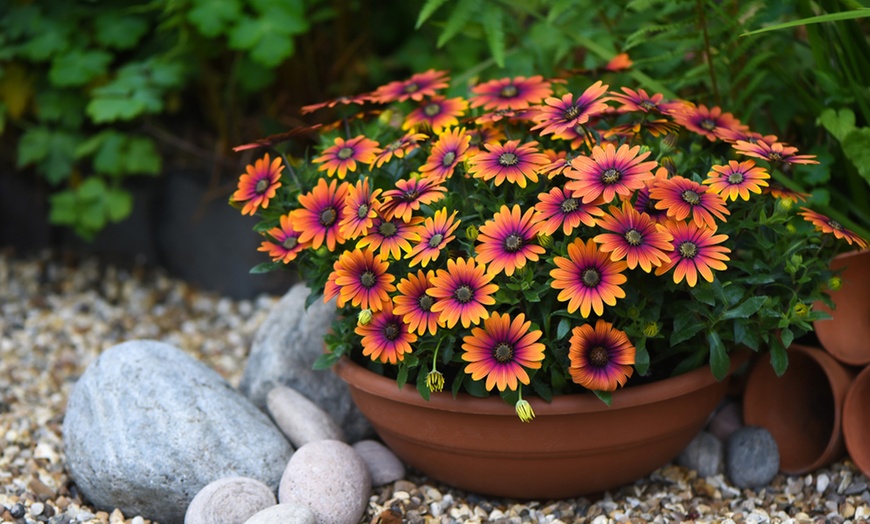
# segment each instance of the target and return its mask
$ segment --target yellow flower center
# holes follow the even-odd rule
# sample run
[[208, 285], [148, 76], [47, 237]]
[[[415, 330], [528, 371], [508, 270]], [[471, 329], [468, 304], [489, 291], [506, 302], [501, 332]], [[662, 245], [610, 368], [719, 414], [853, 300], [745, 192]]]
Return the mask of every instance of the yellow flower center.
[[840, 223], [832, 219], [828, 219], [828, 225], [833, 229], [838, 231], [842, 231], [844, 228]]
[[594, 268], [586, 268], [582, 273], [581, 279], [583, 284], [588, 287], [596, 287], [601, 280], [601, 276], [598, 270]]
[[370, 288], [375, 285], [377, 281], [376, 276], [370, 271], [366, 271], [361, 275], [360, 280], [361, 284], [366, 288]]
[[647, 100], [643, 100], [637, 105], [643, 109], [647, 111], [648, 111], [656, 107], [656, 105], [651, 102]]
[[711, 119], [707, 118], [708, 119], [703, 119], [700, 123], [700, 127], [708, 131], [711, 131], [717, 127], [715, 121]]
[[429, 117], [433, 117], [437, 115], [441, 112], [441, 108], [440, 104], [434, 103], [428, 103], [423, 109], [424, 114]]
[[590, 363], [594, 366], [599, 368], [604, 367], [608, 364], [609, 360], [609, 356], [608, 351], [604, 348], [600, 346], [597, 346], [589, 350], [588, 355], [588, 359]]
[[430, 239], [427, 245], [431, 248], [437, 248], [443, 239], [443, 235], [439, 233], [435, 233]]
[[694, 242], [686, 241], [681, 243], [679, 247], [679, 253], [682, 258], [694, 258], [698, 253], [698, 247]]
[[268, 180], [264, 179], [260, 179], [257, 183], [255, 187], [255, 192], [259, 194], [260, 194], [264, 193], [268, 188], [269, 184]]
[[571, 107], [567, 109], [564, 113], [564, 119], [567, 120], [572, 120], [577, 117], [580, 113], [580, 109], [576, 106], [571, 106]]
[[418, 300], [418, 304], [421, 310], [428, 312], [430, 311], [432, 306], [434, 303], [434, 298], [426, 294], [420, 296]]
[[417, 92], [419, 90], [419, 86], [416, 82], [412, 82], [407, 84], [406, 84], [403, 89], [404, 92], [409, 94]]
[[456, 157], [456, 156], [455, 152], [450, 151], [445, 154], [442, 158], [442, 167], [450, 167], [453, 163]]
[[369, 206], [366, 204], [361, 204], [358, 208], [358, 218], [362, 219], [367, 217], [369, 212]]
[[327, 208], [321, 212], [320, 217], [320, 224], [326, 227], [331, 226], [334, 222], [337, 216], [336, 211], [332, 208]]
[[631, 229], [625, 233], [624, 238], [629, 244], [633, 246], [637, 246], [642, 243], [643, 237], [641, 233], [635, 229]]
[[510, 152], [506, 152], [501, 154], [498, 158], [498, 163], [502, 166], [508, 167], [513, 166], [517, 164], [519, 160], [518, 156], [515, 154]]
[[387, 237], [392, 237], [397, 233], [398, 229], [396, 225], [391, 222], [384, 222], [379, 226], [378, 231], [382, 236]]
[[504, 244], [505, 249], [509, 252], [517, 252], [522, 248], [523, 244], [523, 238], [516, 234], [511, 234], [505, 239]]
[[696, 192], [692, 190], [686, 190], [681, 193], [681, 198], [687, 203], [694, 206], [700, 204], [700, 195]]
[[578, 209], [579, 206], [577, 200], [573, 198], [567, 198], [560, 204], [560, 208], [563, 214], [569, 214], [574, 211]]
[[353, 155], [354, 151], [353, 148], [347, 147], [343, 147], [338, 151], [336, 156], [341, 160], [345, 160], [349, 158]]
[[494, 348], [493, 354], [495, 358], [498, 362], [503, 363], [507, 362], [511, 360], [513, 355], [513, 351], [511, 345], [504, 343], [500, 343]]
[[744, 177], [743, 173], [737, 172], [729, 174], [727, 179], [728, 183], [735, 185], [740, 184], [744, 181]]
[[464, 304], [470, 302], [472, 298], [473, 293], [470, 287], [466, 285], [461, 286], [455, 291], [454, 296], [459, 302]]
[[282, 243], [282, 247], [285, 249], [290, 250], [294, 248], [298, 245], [298, 241], [296, 237], [287, 237]]
[[602, 173], [601, 180], [603, 182], [606, 184], [613, 184], [620, 180], [621, 174], [617, 169], [613, 168], [609, 168]]
[[777, 152], [771, 152], [769, 155], [769, 160], [775, 162], [781, 161], [783, 158], [781, 154]]
[[397, 339], [400, 333], [399, 326], [394, 323], [390, 323], [385, 326], [384, 327], [383, 333], [386, 338], [391, 341]]
[[503, 98], [511, 98], [516, 97], [518, 93], [518, 89], [513, 85], [505, 85], [499, 92], [499, 96]]

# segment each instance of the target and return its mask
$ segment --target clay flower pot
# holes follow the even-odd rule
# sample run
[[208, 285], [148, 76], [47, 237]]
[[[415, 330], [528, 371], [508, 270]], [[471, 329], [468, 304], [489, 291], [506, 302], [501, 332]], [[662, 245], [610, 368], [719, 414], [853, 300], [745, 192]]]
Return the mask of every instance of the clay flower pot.
[[846, 396], [843, 409], [843, 430], [846, 447], [852, 460], [865, 475], [870, 476], [870, 411], [867, 407], [870, 402], [870, 367], [865, 367], [854, 380]]
[[837, 359], [845, 364], [862, 366], [870, 363], [870, 249], [840, 254], [831, 261], [831, 269], [844, 269], [841, 274], [842, 284], [840, 290], [829, 292], [836, 305], [836, 309], [832, 310], [819, 301], [814, 307], [832, 315], [833, 319], [814, 322], [814, 330], [822, 346]]
[[843, 404], [854, 374], [822, 349], [794, 344], [789, 348], [788, 356], [789, 360], [787, 371], [780, 377], [776, 376], [771, 365], [765, 360], [759, 360], [750, 374], [744, 393], [743, 405], [744, 421], [746, 425], [762, 426], [770, 432], [776, 441], [780, 451], [780, 470], [789, 474], [800, 474], [811, 471], [836, 460], [843, 455], [845, 449], [841, 425]]
[[[461, 394], [455, 399], [450, 392], [433, 393], [427, 403], [410, 384], [400, 390], [393, 379], [382, 377], [343, 357], [333, 369], [348, 384], [355, 403], [372, 424], [385, 443], [405, 462], [430, 477], [456, 487], [481, 494], [522, 499], [554, 499], [597, 493], [635, 481], [671, 461], [697, 434], [725, 394], [728, 380], [717, 382], [707, 366], [674, 378], [622, 389], [613, 393], [611, 408], [591, 394], [556, 397], [551, 404], [537, 398], [529, 398], [537, 417], [529, 423], [521, 423], [513, 408], [496, 396], [483, 399]], [[733, 357], [732, 372], [745, 358], [745, 354]]]

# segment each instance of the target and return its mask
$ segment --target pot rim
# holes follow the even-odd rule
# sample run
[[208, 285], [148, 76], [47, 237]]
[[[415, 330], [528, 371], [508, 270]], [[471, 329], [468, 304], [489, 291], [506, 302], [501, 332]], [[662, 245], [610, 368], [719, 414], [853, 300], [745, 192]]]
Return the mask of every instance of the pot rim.
[[[607, 405], [592, 393], [554, 396], [550, 403], [539, 397], [533, 396], [527, 398], [537, 415], [564, 415], [630, 408], [655, 403], [680, 396], [718, 383], [707, 364], [696, 369], [671, 378], [621, 389], [613, 392], [611, 406]], [[416, 388], [408, 383], [400, 390], [394, 380], [375, 373], [343, 356], [333, 367], [334, 372], [351, 386], [376, 396], [390, 398], [397, 402], [441, 411], [458, 412], [486, 415], [505, 415], [516, 416], [514, 407], [501, 400], [497, 393], [485, 398], [475, 397], [460, 391], [455, 399], [450, 391], [431, 393], [429, 401], [422, 398]], [[731, 353], [731, 365], [724, 381], [740, 366], [747, 361], [752, 353], [749, 349], [743, 348]]]

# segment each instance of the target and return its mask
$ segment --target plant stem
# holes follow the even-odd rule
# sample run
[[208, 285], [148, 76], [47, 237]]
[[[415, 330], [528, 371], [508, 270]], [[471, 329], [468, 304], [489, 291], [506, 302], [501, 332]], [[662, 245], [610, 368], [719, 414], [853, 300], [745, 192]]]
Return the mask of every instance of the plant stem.
[[715, 102], [718, 105], [720, 105], [720, 99], [714, 65], [713, 67], [710, 42], [707, 28], [705, 11], [704, 9], [703, 0], [697, 0], [699, 18], [703, 36], [705, 49], [705, 59], [707, 63]]

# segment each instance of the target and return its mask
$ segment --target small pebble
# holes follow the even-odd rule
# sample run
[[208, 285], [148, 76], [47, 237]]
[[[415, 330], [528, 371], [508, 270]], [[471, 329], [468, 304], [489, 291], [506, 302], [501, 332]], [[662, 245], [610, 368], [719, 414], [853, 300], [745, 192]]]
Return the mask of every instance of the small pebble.
[[37, 517], [43, 514], [45, 507], [43, 503], [42, 503], [37, 502], [32, 504], [30, 508], [30, 512], [32, 516]]

